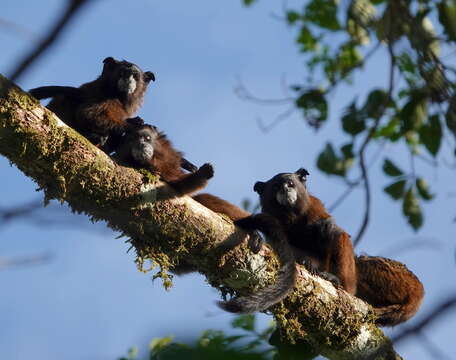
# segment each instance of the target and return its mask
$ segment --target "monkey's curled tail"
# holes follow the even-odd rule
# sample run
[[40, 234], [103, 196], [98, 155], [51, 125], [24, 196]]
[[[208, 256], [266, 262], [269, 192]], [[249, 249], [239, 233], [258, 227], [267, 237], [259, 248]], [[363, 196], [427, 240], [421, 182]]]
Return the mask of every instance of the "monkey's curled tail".
[[235, 224], [249, 231], [258, 230], [262, 232], [269, 240], [269, 242], [279, 258], [281, 265], [277, 278], [277, 282], [246, 296], [235, 297], [226, 302], [218, 302], [219, 306], [226, 311], [236, 313], [252, 313], [258, 311], [263, 311], [285, 298], [295, 285], [297, 274], [294, 255], [287, 241], [286, 235], [276, 219], [266, 214], [256, 214], [234, 222]]
[[420, 307], [424, 296], [424, 289], [422, 284], [418, 278], [403, 264], [394, 260], [377, 256], [360, 256], [355, 258], [358, 272], [357, 296], [372, 305], [377, 316], [376, 323], [381, 326], [394, 326], [407, 320], [414, 316]]

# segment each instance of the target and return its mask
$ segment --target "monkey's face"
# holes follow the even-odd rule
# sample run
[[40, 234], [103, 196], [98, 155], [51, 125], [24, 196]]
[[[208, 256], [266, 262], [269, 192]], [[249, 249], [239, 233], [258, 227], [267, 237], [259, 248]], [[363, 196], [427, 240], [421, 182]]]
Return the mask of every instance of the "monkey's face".
[[155, 75], [151, 72], [144, 72], [136, 65], [127, 61], [118, 61], [111, 57], [107, 57], [103, 62], [104, 63], [103, 70], [101, 77], [106, 81], [109, 88], [123, 98], [127, 98], [137, 96], [143, 96], [144, 93], [150, 81], [155, 81]]
[[148, 125], [145, 125], [140, 128], [133, 130], [128, 133], [127, 132], [124, 148], [127, 147], [131, 156], [135, 161], [141, 165], [145, 165], [150, 163], [153, 157], [154, 153], [154, 146], [159, 134], [156, 128]]
[[262, 210], [273, 215], [277, 215], [278, 212], [285, 211], [298, 211], [307, 206], [309, 196], [308, 195], [306, 185], [306, 178], [309, 173], [304, 169], [300, 169], [294, 173], [281, 173], [275, 176], [266, 182], [257, 182], [254, 187], [254, 190], [259, 194]]

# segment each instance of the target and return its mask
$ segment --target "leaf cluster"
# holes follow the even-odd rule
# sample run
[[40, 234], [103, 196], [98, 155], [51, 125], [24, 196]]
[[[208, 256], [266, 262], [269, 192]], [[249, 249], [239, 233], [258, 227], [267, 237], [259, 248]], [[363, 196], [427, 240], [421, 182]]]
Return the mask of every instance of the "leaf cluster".
[[[443, 146], [445, 134], [456, 138], [456, 97], [455, 93], [456, 69], [448, 56], [442, 54], [442, 49], [451, 49], [456, 43], [456, 2], [452, 0], [352, 0], [347, 3], [336, 0], [309, 0], [300, 8], [285, 9], [285, 23], [296, 31], [296, 46], [305, 60], [306, 82], [290, 86], [295, 95], [294, 104], [310, 127], [318, 131], [330, 119], [330, 97], [335, 89], [342, 84], [346, 86], [354, 85], [354, 73], [364, 71], [362, 78], [370, 75], [365, 69], [374, 54], [383, 48], [383, 62], [390, 73], [386, 83], [368, 90], [367, 95], [359, 94], [354, 86], [355, 96], [346, 106], [340, 120], [342, 132], [348, 140], [338, 147], [333, 141], [327, 142], [317, 159], [317, 167], [326, 174], [339, 177], [348, 184], [363, 182], [351, 180], [358, 169], [358, 177], [362, 173], [361, 156], [369, 144], [381, 149], [387, 146], [401, 152], [405, 148], [410, 155], [409, 170], [401, 170], [401, 175], [394, 175], [394, 182], [385, 187], [385, 192], [396, 200], [402, 200], [403, 213], [409, 224], [416, 230], [422, 226], [424, 218], [418, 199], [428, 201], [432, 199], [423, 175], [416, 174], [414, 163], [426, 158], [428, 163], [438, 164], [438, 157]], [[392, 161], [382, 156], [387, 169], [391, 170]], [[456, 147], [448, 144], [452, 155], [456, 155]]]
[[[179, 343], [174, 341], [172, 336], [153, 339], [149, 346], [149, 354], [148, 358], [151, 360], [176, 360], [180, 359], [199, 360], [210, 360], [214, 359], [225, 360], [263, 360], [272, 359], [275, 350], [266, 343], [274, 329], [273, 323], [261, 332], [256, 329], [255, 319], [255, 315], [242, 315], [235, 318], [231, 324], [232, 328], [243, 330], [243, 334], [237, 335], [228, 335], [219, 330], [205, 330], [195, 342], [191, 344]], [[118, 360], [138, 360], [138, 349], [134, 347], [128, 351], [126, 356]]]

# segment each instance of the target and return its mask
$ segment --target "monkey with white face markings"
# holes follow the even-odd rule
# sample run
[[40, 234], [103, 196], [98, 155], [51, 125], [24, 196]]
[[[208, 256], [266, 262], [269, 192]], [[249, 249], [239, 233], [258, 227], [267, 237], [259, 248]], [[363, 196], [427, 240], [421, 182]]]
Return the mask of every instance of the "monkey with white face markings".
[[103, 69], [101, 75], [95, 80], [84, 84], [79, 87], [55, 86], [48, 86], [40, 87], [30, 90], [30, 94], [38, 99], [53, 98], [46, 107], [52, 111], [63, 121], [86, 137], [93, 143], [108, 153], [114, 151], [121, 136], [133, 121], [129, 121], [142, 104], [144, 96], [150, 81], [155, 81], [155, 75], [149, 71], [144, 72], [136, 65], [124, 60], [120, 61], [108, 56], [103, 62]]
[[[292, 253], [297, 261], [305, 264], [309, 271], [331, 281], [348, 292], [357, 296], [372, 305], [377, 318], [376, 323], [382, 326], [394, 326], [411, 318], [418, 310], [424, 296], [423, 286], [419, 280], [404, 264], [387, 258], [371, 256], [355, 256], [349, 235], [341, 228], [335, 224], [334, 220], [327, 212], [320, 200], [308, 193], [306, 183], [308, 170], [300, 169], [294, 173], [281, 173], [265, 182], [257, 182], [253, 189], [259, 194], [262, 211], [278, 220], [287, 238], [287, 246], [291, 246]], [[252, 293], [249, 303], [249, 310], [262, 307], [259, 301]], [[294, 287], [283, 283], [277, 284], [289, 287], [274, 290], [284, 295]], [[246, 218], [238, 221], [248, 227], [251, 218]], [[235, 312], [247, 312], [241, 308], [237, 308]], [[270, 288], [270, 300], [275, 292]]]

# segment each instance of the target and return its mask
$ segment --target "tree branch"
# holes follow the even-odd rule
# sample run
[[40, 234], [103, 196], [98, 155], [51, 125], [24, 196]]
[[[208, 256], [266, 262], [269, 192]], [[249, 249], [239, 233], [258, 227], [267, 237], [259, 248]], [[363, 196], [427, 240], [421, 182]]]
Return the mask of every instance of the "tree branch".
[[[6, 79], [0, 76], [0, 152], [43, 189], [47, 200], [56, 199], [67, 202], [74, 211], [86, 213], [94, 220], [103, 220], [112, 228], [120, 231], [131, 239], [131, 243], [137, 254], [139, 264], [149, 259], [162, 267], [162, 274], [175, 265], [184, 261], [196, 267], [207, 279], [210, 284], [226, 293], [244, 294], [273, 282], [277, 272], [278, 262], [267, 246], [258, 254], [252, 254], [244, 241], [247, 235], [225, 218], [216, 214], [187, 197], [177, 197], [173, 190], [150, 173], [119, 166], [82, 136], [67, 126], [41, 105]], [[341, 290], [337, 290], [327, 281], [311, 275], [300, 266], [298, 283], [293, 292], [281, 303], [270, 308], [280, 327], [284, 341], [293, 342], [304, 337], [318, 352], [330, 359], [363, 359], [381, 349], [382, 355], [377, 359], [401, 359], [393, 350], [390, 340], [373, 323], [374, 315], [367, 304]], [[228, 249], [226, 243], [239, 245]]]
[[68, 5], [62, 15], [51, 29], [48, 35], [40, 42], [37, 45], [32, 51], [24, 56], [15, 69], [13, 69], [10, 76], [13, 81], [16, 81], [29, 67], [36, 60], [58, 39], [63, 31], [77, 13], [89, 0], [69, 0]]

